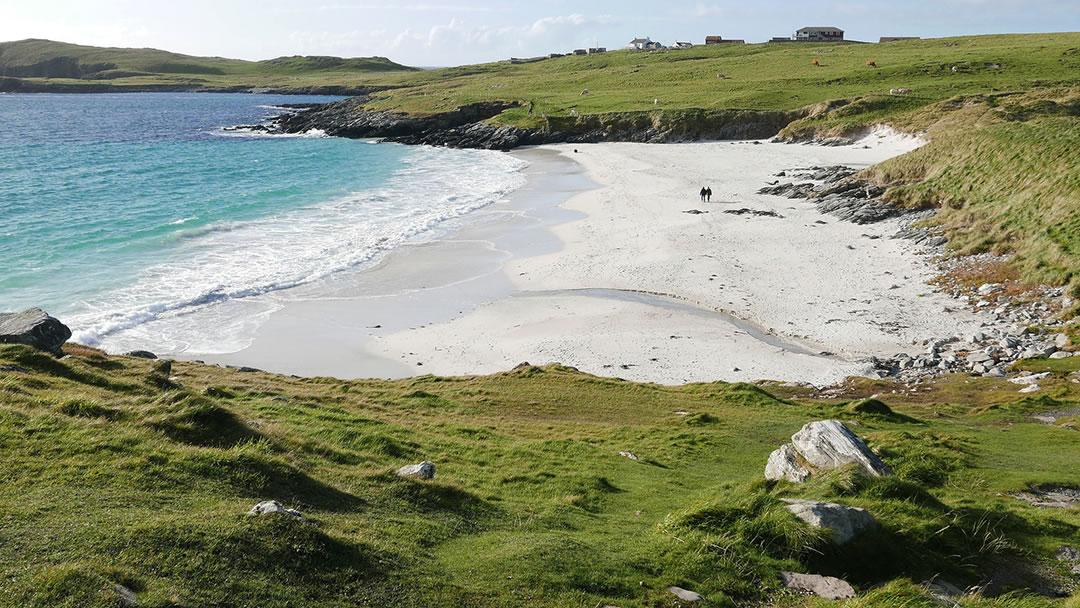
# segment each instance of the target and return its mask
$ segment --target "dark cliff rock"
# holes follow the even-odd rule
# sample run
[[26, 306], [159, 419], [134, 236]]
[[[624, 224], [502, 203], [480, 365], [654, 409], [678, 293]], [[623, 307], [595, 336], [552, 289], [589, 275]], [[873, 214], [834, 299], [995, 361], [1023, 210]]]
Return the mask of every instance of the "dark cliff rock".
[[0, 313], [0, 344], [24, 344], [45, 351], [59, 355], [63, 344], [70, 338], [72, 334], [69, 328], [59, 321], [38, 308], [32, 308], [16, 313]]
[[365, 110], [363, 106], [367, 99], [361, 97], [321, 105], [305, 111], [286, 114], [276, 118], [270, 128], [285, 133], [301, 133], [317, 129], [333, 136], [352, 138], [376, 138], [405, 144], [506, 150], [520, 146], [553, 143], [575, 143], [622, 142], [661, 143], [710, 139], [762, 139], [774, 136], [790, 122], [804, 116], [800, 111], [699, 110], [620, 112], [569, 117], [548, 117], [544, 128], [527, 129], [493, 125], [487, 121], [517, 104], [502, 102], [488, 102], [466, 105], [449, 112], [426, 117], [416, 117], [397, 113]]

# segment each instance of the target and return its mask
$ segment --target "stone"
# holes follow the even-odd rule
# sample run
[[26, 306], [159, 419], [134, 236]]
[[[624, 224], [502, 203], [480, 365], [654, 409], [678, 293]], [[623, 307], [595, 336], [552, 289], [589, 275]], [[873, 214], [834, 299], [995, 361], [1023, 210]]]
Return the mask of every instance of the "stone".
[[1055, 337], [1055, 343], [1058, 348], [1064, 348], [1069, 345], [1070, 340], [1067, 334], [1061, 333]]
[[625, 451], [620, 451], [622, 452], [618, 452], [618, 455], [625, 457], [631, 460], [637, 461], [639, 459], [638, 456], [631, 452]]
[[39, 308], [31, 308], [17, 313], [0, 313], [0, 344], [25, 344], [40, 350], [60, 355], [62, 345], [71, 337], [72, 333], [68, 327]]
[[827, 600], [847, 599], [856, 597], [853, 587], [845, 581], [837, 578], [811, 574], [804, 574], [781, 571], [780, 576], [785, 587], [799, 592], [812, 594]]
[[1073, 357], [1073, 353], [1064, 351], [1059, 351], [1051, 354], [1049, 357], [1051, 359], [1061, 359]]
[[1061, 546], [1055, 555], [1055, 558], [1061, 561], [1065, 561], [1071, 563], [1080, 563], [1080, 549], [1073, 546]]
[[119, 598], [121, 606], [138, 606], [137, 594], [129, 588], [119, 584], [114, 584], [113, 589]]
[[262, 516], [272, 514], [282, 514], [300, 520], [304, 519], [300, 513], [294, 509], [285, 509], [281, 503], [275, 500], [261, 502], [255, 505], [248, 513], [248, 515], [255, 516]]
[[1050, 373], [1048, 372], [1044, 372], [1042, 373], [1033, 374], [1026, 376], [1022, 376], [1009, 379], [1009, 382], [1016, 384], [1027, 385], [1034, 384], [1043, 379], [1049, 377]]
[[429, 480], [435, 478], [435, 465], [429, 461], [424, 461], [418, 464], [404, 466], [397, 470], [396, 475], [404, 477], [419, 477], [420, 479]]
[[785, 479], [795, 483], [802, 483], [811, 475], [811, 471], [800, 461], [799, 455], [789, 443], [771, 453], [767, 462], [765, 472], [766, 479], [773, 480]]
[[993, 362], [993, 356], [983, 351], [977, 351], [968, 354], [967, 361], [974, 364], [989, 362]]
[[668, 591], [683, 601], [689, 603], [696, 603], [704, 601], [704, 597], [698, 593], [675, 586], [670, 586]]
[[838, 468], [853, 463], [866, 473], [875, 476], [892, 475], [892, 471], [847, 426], [836, 420], [809, 422], [792, 437], [792, 445], [801, 457], [813, 468], [824, 469]]
[[780, 499], [787, 504], [787, 509], [800, 519], [813, 527], [831, 530], [834, 535], [834, 542], [841, 545], [852, 541], [862, 532], [876, 528], [877, 523], [873, 516], [864, 509], [837, 504], [818, 501], [799, 499]]
[[156, 360], [158, 357], [153, 353], [149, 351], [141, 350], [129, 351], [131, 352], [124, 353], [125, 356], [152, 360]]
[[1040, 389], [1039, 385], [1035, 384], [1031, 384], [1019, 390], [1020, 393], [1031, 393], [1039, 391]]
[[1000, 284], [994, 283], [982, 284], [977, 290], [977, 293], [982, 296], [990, 295], [996, 291], [1000, 286]]
[[944, 580], [939, 579], [923, 583], [924, 587], [930, 595], [939, 601], [951, 605], [957, 605], [956, 600], [964, 595], [964, 591]]

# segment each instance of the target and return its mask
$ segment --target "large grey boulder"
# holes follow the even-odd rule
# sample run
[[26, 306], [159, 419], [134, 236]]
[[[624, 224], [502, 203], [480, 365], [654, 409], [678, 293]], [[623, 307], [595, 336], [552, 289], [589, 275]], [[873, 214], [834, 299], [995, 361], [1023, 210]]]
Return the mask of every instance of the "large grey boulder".
[[781, 571], [780, 576], [785, 587], [799, 592], [813, 594], [824, 599], [831, 600], [847, 599], [856, 597], [855, 591], [850, 584], [839, 578], [810, 574], [804, 574]]
[[838, 468], [854, 463], [860, 471], [873, 476], [883, 476], [892, 475], [892, 471], [843, 423], [833, 420], [810, 422], [792, 437], [792, 443], [781, 447], [770, 455], [765, 471], [766, 478], [772, 480], [786, 479], [795, 482], [802, 482], [816, 471]]
[[804, 482], [811, 474], [810, 470], [801, 462], [798, 452], [789, 444], [785, 444], [771, 454], [766, 464], [765, 475], [768, 480], [785, 479], [792, 482], [799, 483]]
[[813, 527], [827, 529], [833, 532], [833, 539], [836, 544], [845, 544], [853, 540], [862, 532], [876, 528], [877, 523], [873, 516], [864, 509], [837, 504], [810, 500], [794, 499], [780, 499], [787, 504], [787, 509], [797, 517]]
[[396, 475], [404, 477], [417, 477], [425, 480], [429, 480], [435, 478], [435, 465], [429, 461], [424, 461], [418, 464], [404, 466], [397, 470]]
[[0, 344], [25, 344], [41, 350], [60, 355], [62, 345], [71, 337], [72, 333], [70, 329], [58, 320], [52, 317], [39, 308], [32, 308], [16, 313], [0, 313]]
[[257, 504], [248, 512], [248, 515], [255, 516], [259, 516], [275, 514], [285, 515], [300, 520], [304, 519], [298, 510], [284, 508], [282, 504], [274, 499], [270, 501], [264, 501]]
[[828, 420], [808, 423], [799, 432], [792, 436], [792, 444], [798, 452], [811, 466], [821, 469], [837, 468], [853, 463], [857, 465], [865, 472], [873, 476], [883, 476], [892, 475], [891, 469], [867, 447], [865, 443], [844, 424], [835, 420]]

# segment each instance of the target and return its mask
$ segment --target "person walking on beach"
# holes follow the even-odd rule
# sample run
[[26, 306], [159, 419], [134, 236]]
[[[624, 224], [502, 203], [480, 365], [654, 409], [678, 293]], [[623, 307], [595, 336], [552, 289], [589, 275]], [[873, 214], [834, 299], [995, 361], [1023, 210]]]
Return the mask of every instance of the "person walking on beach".
[[706, 202], [711, 202], [711, 198], [712, 192], [711, 187], [707, 187], [705, 190]]
[[706, 201], [706, 197], [708, 192], [706, 188], [704, 187], [703, 186], [699, 194], [701, 198], [702, 202]]

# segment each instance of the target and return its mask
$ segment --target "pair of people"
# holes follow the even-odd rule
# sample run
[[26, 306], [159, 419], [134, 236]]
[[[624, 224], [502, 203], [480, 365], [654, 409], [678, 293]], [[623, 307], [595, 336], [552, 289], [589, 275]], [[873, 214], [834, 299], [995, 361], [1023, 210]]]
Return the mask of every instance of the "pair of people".
[[712, 193], [711, 187], [703, 187], [700, 192], [700, 196], [702, 201], [707, 202], [711, 201], [711, 197]]

